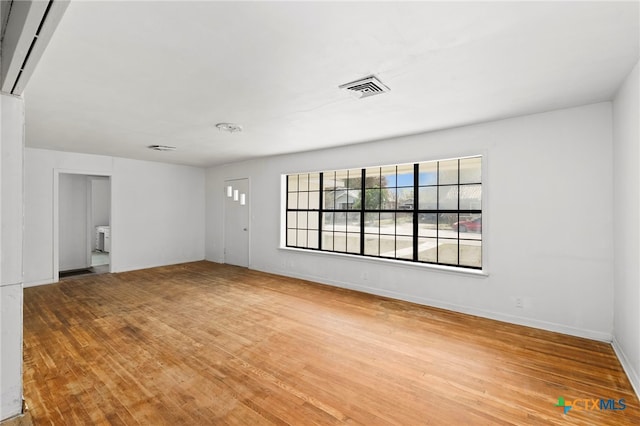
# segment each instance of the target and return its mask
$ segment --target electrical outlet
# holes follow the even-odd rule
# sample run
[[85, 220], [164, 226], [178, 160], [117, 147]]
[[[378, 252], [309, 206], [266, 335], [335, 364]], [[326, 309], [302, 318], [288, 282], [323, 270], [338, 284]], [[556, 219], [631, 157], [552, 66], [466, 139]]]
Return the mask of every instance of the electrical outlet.
[[520, 297], [516, 297], [515, 300], [515, 307], [518, 308], [523, 308], [523, 299]]
[[365, 270], [365, 272], [362, 272], [361, 277], [363, 281], [367, 281], [368, 279], [368, 274]]

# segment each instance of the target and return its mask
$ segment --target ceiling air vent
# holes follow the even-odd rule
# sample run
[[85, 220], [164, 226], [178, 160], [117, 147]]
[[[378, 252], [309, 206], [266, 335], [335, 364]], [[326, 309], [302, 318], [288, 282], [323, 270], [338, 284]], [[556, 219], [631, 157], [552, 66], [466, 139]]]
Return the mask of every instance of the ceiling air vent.
[[348, 83], [339, 86], [339, 88], [347, 90], [359, 98], [362, 98], [384, 93], [391, 90], [385, 85], [375, 76], [372, 75], [367, 77]]
[[150, 149], [160, 151], [175, 151], [176, 149], [177, 148], [173, 146], [159, 145], [151, 145], [147, 147]]

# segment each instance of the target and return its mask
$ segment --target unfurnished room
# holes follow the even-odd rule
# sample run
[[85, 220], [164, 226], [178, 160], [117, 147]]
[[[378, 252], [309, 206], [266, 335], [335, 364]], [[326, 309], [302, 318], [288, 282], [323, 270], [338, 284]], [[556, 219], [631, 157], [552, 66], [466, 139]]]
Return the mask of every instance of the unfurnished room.
[[640, 425], [640, 1], [396, 1], [160, 1], [2, 0], [0, 11], [0, 241], [0, 424], [4, 425], [567, 425]]

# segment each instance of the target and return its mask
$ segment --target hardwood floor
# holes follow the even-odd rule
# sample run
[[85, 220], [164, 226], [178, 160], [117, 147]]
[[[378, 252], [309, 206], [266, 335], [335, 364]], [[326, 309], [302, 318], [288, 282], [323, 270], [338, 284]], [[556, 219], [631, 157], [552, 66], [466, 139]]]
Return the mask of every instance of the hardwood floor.
[[[640, 405], [610, 346], [606, 344], [301, 281], [208, 262], [199, 262], [132, 272], [81, 277], [51, 285], [24, 289], [24, 392], [34, 424], [149, 424], [323, 425], [327, 424], [376, 425], [529, 425], [552, 424], [611, 425], [640, 424]], [[600, 410], [591, 401], [598, 398], [624, 400], [625, 410]], [[559, 397], [579, 403], [566, 413], [557, 405]]]

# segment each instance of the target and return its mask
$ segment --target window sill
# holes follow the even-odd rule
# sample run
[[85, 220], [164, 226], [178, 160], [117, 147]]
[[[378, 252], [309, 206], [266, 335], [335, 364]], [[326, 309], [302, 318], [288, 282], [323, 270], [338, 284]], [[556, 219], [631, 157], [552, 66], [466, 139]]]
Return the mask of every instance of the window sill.
[[318, 255], [345, 259], [367, 263], [387, 264], [391, 266], [405, 267], [444, 273], [451, 274], [469, 276], [479, 278], [485, 278], [490, 275], [486, 270], [482, 270], [459, 268], [449, 266], [403, 261], [391, 259], [369, 257], [344, 253], [331, 252], [316, 250], [310, 250], [283, 246], [279, 246], [279, 250], [294, 252], [310, 255]]

